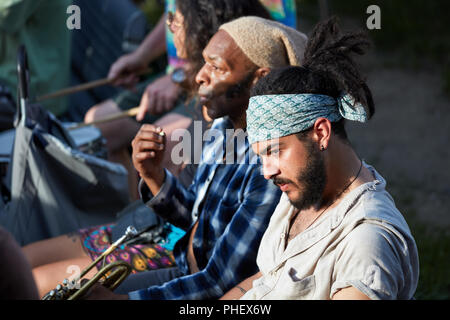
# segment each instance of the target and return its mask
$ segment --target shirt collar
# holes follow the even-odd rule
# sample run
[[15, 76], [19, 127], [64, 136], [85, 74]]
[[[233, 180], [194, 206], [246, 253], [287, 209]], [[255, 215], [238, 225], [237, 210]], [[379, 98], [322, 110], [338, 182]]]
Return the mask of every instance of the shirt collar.
[[204, 147], [208, 149], [204, 153], [205, 157], [203, 158], [204, 162], [208, 162], [210, 164], [223, 164], [223, 159], [225, 158], [227, 164], [257, 164], [259, 160], [258, 158], [251, 148], [248, 140], [248, 136], [246, 128], [235, 130], [232, 121], [227, 116], [214, 120], [214, 121], [208, 133], [204, 135], [205, 139], [210, 142]]

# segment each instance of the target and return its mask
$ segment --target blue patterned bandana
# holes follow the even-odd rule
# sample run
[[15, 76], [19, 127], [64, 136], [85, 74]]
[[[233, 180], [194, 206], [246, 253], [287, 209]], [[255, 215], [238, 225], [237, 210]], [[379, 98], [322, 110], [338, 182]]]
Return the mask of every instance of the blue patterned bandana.
[[283, 95], [264, 95], [251, 97], [247, 111], [247, 128], [249, 140], [251, 144], [262, 141], [265, 141], [286, 136], [304, 131], [312, 127], [319, 117], [327, 118], [331, 122], [336, 122], [343, 118], [354, 121], [366, 122], [368, 118], [364, 107], [359, 103], [355, 103], [353, 97], [347, 94], [342, 96], [338, 99], [326, 95], [314, 94], [285, 94]]

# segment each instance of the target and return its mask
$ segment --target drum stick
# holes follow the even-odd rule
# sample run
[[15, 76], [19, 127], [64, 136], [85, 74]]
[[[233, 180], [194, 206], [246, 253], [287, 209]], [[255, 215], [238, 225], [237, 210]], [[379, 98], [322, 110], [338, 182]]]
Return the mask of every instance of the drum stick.
[[84, 127], [93, 125], [94, 126], [98, 124], [104, 123], [124, 118], [135, 116], [138, 114], [139, 108], [140, 107], [135, 107], [126, 111], [108, 116], [102, 119], [101, 119], [87, 123], [79, 123], [66, 129], [71, 130], [78, 129]]
[[[48, 94], [40, 96], [36, 98], [36, 102], [40, 102], [46, 100], [63, 96], [72, 94], [78, 92], [91, 89], [105, 85], [111, 84], [114, 79], [103, 78], [105, 79], [101, 79], [67, 88]], [[138, 76], [144, 75], [149, 73], [153, 70], [151, 68], [147, 68], [135, 74]]]

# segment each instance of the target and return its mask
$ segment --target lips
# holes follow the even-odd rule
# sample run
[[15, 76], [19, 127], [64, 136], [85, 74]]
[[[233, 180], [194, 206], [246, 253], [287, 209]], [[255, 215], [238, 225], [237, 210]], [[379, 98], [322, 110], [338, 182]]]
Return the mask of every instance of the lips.
[[213, 96], [213, 91], [202, 86], [200, 86], [198, 90], [198, 95], [201, 103], [204, 105], [209, 103]]
[[289, 188], [289, 185], [293, 182], [287, 179], [279, 178], [273, 178], [273, 183], [277, 186], [279, 187], [282, 192], [286, 192]]
[[199, 96], [200, 101], [201, 105], [207, 105], [209, 103], [210, 99], [205, 96]]

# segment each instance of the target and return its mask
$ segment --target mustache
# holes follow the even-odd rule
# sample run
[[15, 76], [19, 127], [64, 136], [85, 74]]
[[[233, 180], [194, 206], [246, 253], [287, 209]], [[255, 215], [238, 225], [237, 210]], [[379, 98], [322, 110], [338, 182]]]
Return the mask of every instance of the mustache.
[[208, 99], [212, 99], [214, 97], [214, 93], [213, 90], [200, 86], [198, 90], [198, 95], [202, 96]]
[[288, 179], [280, 178], [274, 177], [276, 178], [272, 178], [272, 182], [276, 185], [279, 186], [285, 184], [294, 184], [293, 181], [292, 181]]

